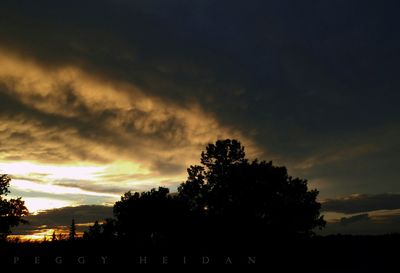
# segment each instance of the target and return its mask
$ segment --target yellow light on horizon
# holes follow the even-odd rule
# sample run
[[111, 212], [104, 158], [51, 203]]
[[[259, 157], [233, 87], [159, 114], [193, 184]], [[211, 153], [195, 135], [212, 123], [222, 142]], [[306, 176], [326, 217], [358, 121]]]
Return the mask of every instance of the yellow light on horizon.
[[[27, 241], [38, 242], [46, 240], [48, 241], [52, 240], [53, 234], [54, 232], [56, 236], [56, 240], [60, 240], [59, 236], [61, 235], [63, 240], [67, 239], [68, 237], [68, 233], [69, 233], [68, 229], [54, 228], [50, 228], [52, 229], [43, 229], [39, 231], [34, 232], [31, 234], [26, 234], [22, 235], [16, 234], [8, 235], [7, 240], [11, 241], [15, 240], [19, 240], [23, 242]], [[81, 237], [83, 234], [83, 232], [76, 231], [76, 237]]]
[[[58, 208], [68, 206], [75, 206], [90, 203], [112, 203], [120, 199], [123, 192], [117, 194], [113, 191], [107, 192], [103, 189], [110, 188], [117, 183], [119, 187], [129, 189], [142, 190], [159, 185], [164, 185], [163, 177], [149, 177], [150, 169], [138, 163], [120, 160], [107, 164], [101, 165], [78, 162], [71, 166], [66, 164], [52, 165], [29, 161], [17, 162], [12, 162], [0, 161], [0, 173], [5, 173], [11, 175], [11, 197], [17, 197], [21, 196], [30, 212], [34, 214], [42, 210]], [[120, 187], [122, 183], [124, 187]]]
[[55, 165], [48, 165], [39, 163], [27, 162], [0, 162], [0, 171], [7, 174], [12, 175], [19, 175], [40, 174], [45, 175], [49, 179], [61, 179], [84, 180], [95, 180], [99, 174], [103, 173], [106, 166], [87, 166], [83, 165], [79, 166]]
[[38, 197], [28, 197], [22, 199], [25, 201], [25, 205], [28, 209], [31, 215], [32, 214], [36, 214], [41, 211], [50, 209], [54, 209], [73, 205], [74, 204], [68, 201], [55, 199]]
[[75, 165], [69, 165], [65, 164], [59, 165], [55, 164], [51, 165], [34, 162], [25, 161], [23, 162], [0, 162], [0, 173], [5, 173], [14, 176], [39, 176], [47, 181], [52, 180], [66, 180], [89, 181], [99, 181], [104, 180], [105, 177], [115, 175], [124, 175], [139, 174], [146, 175], [150, 174], [150, 170], [138, 163], [127, 161], [115, 161], [109, 164], [101, 165], [91, 164], [91, 165], [79, 163], [72, 163]]

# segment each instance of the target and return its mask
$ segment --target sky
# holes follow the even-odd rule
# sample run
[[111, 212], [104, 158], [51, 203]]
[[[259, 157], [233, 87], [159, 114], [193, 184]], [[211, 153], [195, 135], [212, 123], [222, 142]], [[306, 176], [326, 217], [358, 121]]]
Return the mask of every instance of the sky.
[[[317, 188], [332, 231], [367, 232], [385, 232], [399, 221], [396, 209], [400, 209], [400, 175], [398, 154], [400, 150], [400, 100], [398, 72], [400, 40], [397, 1], [353, 1], [345, 0], [281, 1], [146, 0], [50, 1], [2, 0], [0, 6], [0, 172], [12, 175], [11, 196], [22, 196], [31, 212], [89, 205], [112, 205], [126, 190], [141, 191], [162, 185], [174, 189], [185, 180], [187, 166], [199, 163], [199, 157], [206, 144], [225, 138], [239, 139], [246, 148], [248, 157], [272, 160], [275, 164], [288, 166], [289, 174], [308, 179], [310, 188]], [[388, 195], [393, 202], [388, 206]]]

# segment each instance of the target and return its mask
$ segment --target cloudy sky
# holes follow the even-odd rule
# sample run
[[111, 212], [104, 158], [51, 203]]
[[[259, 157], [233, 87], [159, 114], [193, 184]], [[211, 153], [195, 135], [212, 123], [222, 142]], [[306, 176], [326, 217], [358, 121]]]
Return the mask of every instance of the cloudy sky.
[[359, 221], [379, 222], [377, 218], [394, 219], [400, 202], [386, 203], [386, 198], [400, 199], [400, 172], [398, 155], [400, 151], [400, 79], [397, 74], [400, 55], [398, 4], [394, 1], [351, 1], [347, 0], [279, 1], [148, 0], [52, 1], [2, 0], [0, 6], [0, 173], [12, 174], [12, 195], [23, 197], [32, 213], [41, 209], [83, 205], [111, 205], [127, 190], [144, 190], [161, 185], [174, 188], [184, 180], [187, 166], [198, 162], [200, 152], [207, 143], [223, 138], [238, 138], [246, 147], [248, 156], [269, 160], [288, 167], [290, 174], [308, 179], [310, 187], [320, 189], [320, 200], [325, 202], [329, 218], [338, 226]]

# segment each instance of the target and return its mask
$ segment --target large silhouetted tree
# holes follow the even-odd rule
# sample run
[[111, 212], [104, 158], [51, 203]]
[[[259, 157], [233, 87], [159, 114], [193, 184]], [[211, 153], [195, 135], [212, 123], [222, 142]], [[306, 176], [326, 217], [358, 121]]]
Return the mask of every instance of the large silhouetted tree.
[[0, 177], [0, 239], [5, 239], [11, 232], [11, 228], [17, 226], [22, 223], [28, 223], [21, 217], [28, 216], [28, 211], [24, 204], [24, 202], [21, 198], [13, 199], [5, 199], [1, 196], [7, 196], [9, 192], [10, 194], [9, 187], [11, 179], [8, 175], [2, 174]]
[[226, 139], [207, 146], [206, 151], [201, 153], [201, 165], [189, 166], [187, 181], [179, 187], [179, 197], [186, 201], [191, 210], [206, 215], [220, 226], [227, 225], [231, 228], [248, 227], [254, 230], [259, 229], [264, 232], [287, 234], [309, 234], [314, 228], [323, 227], [325, 222], [320, 214], [320, 204], [316, 201], [318, 190], [308, 190], [307, 181], [289, 176], [285, 167], [276, 167], [271, 162], [259, 161], [255, 160], [251, 162], [245, 158], [244, 148], [238, 141]]

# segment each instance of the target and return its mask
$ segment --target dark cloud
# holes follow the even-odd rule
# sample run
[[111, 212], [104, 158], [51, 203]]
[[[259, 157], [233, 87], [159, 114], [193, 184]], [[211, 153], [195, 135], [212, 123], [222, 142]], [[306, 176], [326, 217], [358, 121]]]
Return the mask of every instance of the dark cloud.
[[400, 143], [398, 143], [399, 131], [397, 127], [392, 127], [382, 128], [380, 135], [376, 134], [368, 134], [333, 146], [306, 158], [298, 164], [294, 164], [293, 170], [299, 175], [307, 178], [311, 181], [331, 182], [328, 184], [320, 185], [323, 199], [335, 196], [342, 196], [356, 192], [360, 192], [370, 194], [375, 194], [381, 192], [397, 192], [397, 188], [399, 179], [399, 173], [397, 169], [397, 155], [399, 151]]
[[370, 219], [367, 213], [365, 214], [361, 214], [349, 217], [344, 217], [340, 219], [340, 224], [343, 225], [348, 225], [357, 222], [362, 221], [366, 221], [370, 220]]
[[[3, 125], [9, 125], [5, 130], [11, 134], [3, 134], [1, 138], [4, 144], [0, 149], [4, 151], [4, 154], [12, 154], [5, 159], [12, 160], [21, 160], [38, 159], [44, 162], [59, 162], [72, 161], [76, 159], [84, 160], [89, 158], [98, 162], [107, 162], [107, 159], [99, 155], [94, 154], [88, 149], [81, 145], [74, 147], [72, 142], [65, 139], [67, 135], [73, 134], [77, 136], [81, 135], [89, 138], [94, 135], [99, 136], [100, 140], [106, 142], [107, 136], [111, 137], [110, 133], [98, 126], [94, 127], [91, 122], [86, 122], [77, 118], [71, 118], [52, 113], [45, 113], [28, 105], [24, 104], [16, 97], [11, 95], [12, 92], [5, 92], [5, 89], [0, 87], [0, 119], [4, 121]], [[54, 146], [50, 147], [40, 147], [42, 143], [63, 143], [62, 151], [59, 150], [55, 151]], [[9, 152], [16, 146], [25, 150], [22, 154]], [[7, 139], [4, 138], [8, 135]], [[26, 126], [20, 126], [21, 124]]]
[[[104, 196], [101, 191], [97, 192], [92, 192], [91, 191], [92, 195], [85, 193], [57, 193], [38, 191], [27, 189], [25, 190], [11, 186], [11, 197], [23, 197], [29, 210], [29, 203], [32, 202], [35, 206], [35, 200], [40, 199], [44, 200], [44, 205], [42, 209], [47, 209], [46, 204], [49, 206], [52, 206], [52, 201], [61, 201], [68, 205], [77, 205], [88, 204], [93, 205], [114, 204], [117, 199], [118, 201], [118, 195], [122, 195], [124, 192], [124, 190], [115, 193], [115, 196]], [[75, 184], [76, 185], [71, 185], [70, 189], [81, 188]], [[103, 194], [112, 194], [112, 191]], [[90, 189], [96, 189], [98, 189], [95, 186]], [[36, 212], [35, 210], [30, 212]], [[141, 191], [144, 189], [140, 189]]]
[[[58, 228], [65, 229], [71, 224], [72, 219], [74, 219], [76, 224], [84, 224], [93, 223], [96, 221], [102, 221], [107, 218], [112, 218], [112, 207], [105, 206], [85, 205], [84, 206], [70, 207], [66, 207], [62, 208], [43, 211], [35, 215], [30, 215], [25, 218], [29, 221], [29, 225], [22, 225], [17, 228], [13, 229], [13, 234], [30, 234], [34, 231], [37, 231], [41, 229], [54, 229]], [[85, 229], [88, 227], [83, 227], [81, 229]]]
[[367, 235], [380, 235], [385, 234], [400, 233], [400, 217], [397, 210], [397, 213], [384, 212], [379, 215], [369, 214], [362, 214], [356, 215], [349, 217], [343, 217], [338, 221], [332, 222], [328, 222], [326, 228], [318, 232], [323, 235], [338, 234]]
[[168, 160], [163, 161], [157, 160], [155, 160], [154, 165], [154, 171], [167, 174], [180, 174], [185, 172], [187, 167], [188, 166], [182, 166], [182, 164], [178, 164], [172, 161], [172, 159], [169, 163]]
[[116, 183], [111, 184], [107, 182], [102, 184], [97, 182], [98, 183], [91, 181], [79, 181], [69, 180], [66, 180], [62, 181], [56, 181], [52, 184], [55, 185], [72, 188], [76, 188], [91, 192], [104, 193], [109, 193], [122, 195], [124, 193], [130, 191], [140, 191], [144, 190], [139, 187], [130, 186], [128, 185], [124, 185], [121, 182], [122, 185], [115, 185]]
[[358, 194], [343, 198], [325, 200], [322, 205], [322, 209], [325, 211], [336, 212], [351, 214], [365, 212], [380, 210], [392, 210], [400, 208], [400, 194], [394, 194], [386, 193], [384, 194]]

